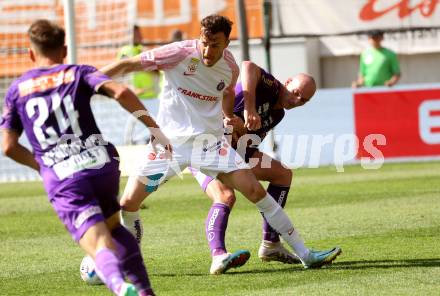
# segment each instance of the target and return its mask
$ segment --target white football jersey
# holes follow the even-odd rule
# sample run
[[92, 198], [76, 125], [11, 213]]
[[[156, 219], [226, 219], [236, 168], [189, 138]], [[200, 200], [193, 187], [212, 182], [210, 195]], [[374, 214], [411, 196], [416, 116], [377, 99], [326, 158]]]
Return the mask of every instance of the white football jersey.
[[223, 93], [228, 87], [233, 93], [239, 73], [239, 69], [232, 54], [228, 50], [224, 50], [222, 58], [214, 65], [210, 67], [204, 65], [199, 47], [199, 40], [187, 40], [176, 42], [141, 53], [141, 62], [147, 70], [163, 70], [165, 75], [164, 84], [157, 119], [158, 124], [165, 134], [171, 139], [181, 137], [189, 137], [201, 134], [212, 134], [216, 136], [223, 135], [222, 105]]

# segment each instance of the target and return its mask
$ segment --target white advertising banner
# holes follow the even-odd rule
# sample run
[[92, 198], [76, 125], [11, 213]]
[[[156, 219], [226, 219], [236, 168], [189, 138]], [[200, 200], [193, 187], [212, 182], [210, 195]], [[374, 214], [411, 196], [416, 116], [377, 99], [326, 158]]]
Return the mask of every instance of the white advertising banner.
[[440, 1], [436, 0], [304, 0], [300, 1], [274, 0], [273, 4], [274, 16], [273, 35], [278, 36], [319, 36], [325, 45], [323, 55], [336, 55], [359, 54], [366, 44], [366, 36], [361, 34], [373, 29], [381, 29], [386, 31], [385, 39], [386, 45], [399, 53], [410, 54], [424, 52], [440, 52]]

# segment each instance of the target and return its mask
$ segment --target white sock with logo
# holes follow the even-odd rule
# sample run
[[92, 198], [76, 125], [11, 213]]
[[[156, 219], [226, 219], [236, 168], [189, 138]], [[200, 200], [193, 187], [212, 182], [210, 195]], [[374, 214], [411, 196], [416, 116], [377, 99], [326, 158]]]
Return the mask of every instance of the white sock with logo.
[[304, 245], [304, 242], [300, 236], [298, 231], [295, 230], [293, 225], [289, 218], [284, 211], [276, 201], [267, 193], [263, 199], [256, 203], [257, 207], [264, 216], [271, 227], [275, 229], [289, 245], [300, 258], [303, 259], [307, 258], [309, 253], [309, 249]]
[[126, 210], [121, 210], [121, 225], [122, 225], [133, 234], [139, 244], [140, 244], [143, 234], [143, 227], [142, 223], [140, 219], [139, 210], [134, 212], [124, 211]]

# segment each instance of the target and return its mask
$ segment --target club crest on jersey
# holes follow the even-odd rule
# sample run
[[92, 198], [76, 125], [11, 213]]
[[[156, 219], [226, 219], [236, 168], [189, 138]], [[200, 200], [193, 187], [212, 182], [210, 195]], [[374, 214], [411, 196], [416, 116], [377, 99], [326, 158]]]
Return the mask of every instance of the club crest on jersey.
[[217, 90], [219, 91], [223, 90], [225, 86], [225, 83], [222, 79], [219, 84], [217, 86]]
[[198, 65], [200, 61], [199, 59], [195, 58], [191, 58], [190, 63], [188, 65], [186, 70], [183, 74], [186, 76], [194, 75], [196, 72]]

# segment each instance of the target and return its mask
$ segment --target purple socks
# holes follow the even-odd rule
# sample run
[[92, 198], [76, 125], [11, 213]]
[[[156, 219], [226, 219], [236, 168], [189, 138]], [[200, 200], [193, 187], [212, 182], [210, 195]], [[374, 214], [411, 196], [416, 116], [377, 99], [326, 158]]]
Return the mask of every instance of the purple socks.
[[118, 293], [121, 286], [124, 282], [124, 277], [120, 270], [119, 265], [119, 261], [115, 254], [112, 250], [105, 248], [99, 250], [96, 254], [95, 258], [95, 262], [96, 270], [99, 276], [104, 282], [108, 288], [116, 294]]
[[143, 260], [139, 246], [135, 238], [127, 229], [122, 226], [118, 226], [112, 231], [112, 235], [117, 251], [122, 270], [129, 280], [133, 283], [140, 293], [140, 295], [154, 295], [152, 291], [146, 268]]
[[218, 203], [214, 203], [211, 208], [208, 214], [206, 221], [206, 237], [208, 241], [212, 256], [220, 255], [226, 253], [225, 240], [225, 234], [227, 226], [229, 216], [230, 212], [230, 208], [226, 205]]

